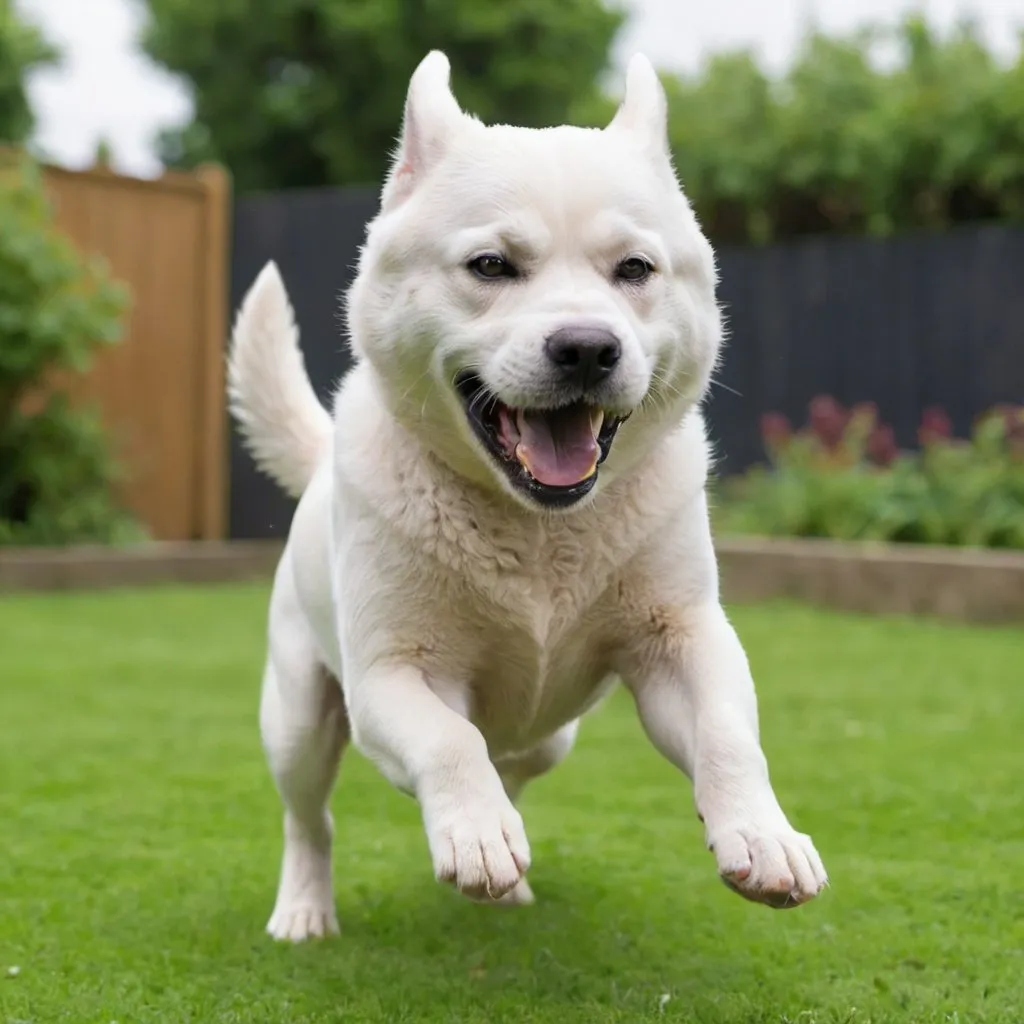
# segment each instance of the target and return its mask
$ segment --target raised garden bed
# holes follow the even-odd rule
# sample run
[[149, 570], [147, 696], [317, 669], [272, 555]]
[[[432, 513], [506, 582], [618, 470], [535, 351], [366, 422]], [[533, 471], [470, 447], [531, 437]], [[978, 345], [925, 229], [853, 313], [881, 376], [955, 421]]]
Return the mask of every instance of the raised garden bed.
[[728, 601], [745, 602], [786, 597], [826, 607], [883, 614], [930, 615], [958, 621], [1024, 623], [1024, 553], [924, 545], [898, 545], [836, 542], [832, 540], [731, 537], [717, 541], [724, 594]]
[[[958, 621], [1024, 623], [1024, 553], [911, 545], [858, 544], [816, 540], [723, 537], [717, 541], [725, 600], [740, 603], [785, 597], [826, 607], [875, 613], [929, 615]], [[122, 549], [91, 547], [59, 549], [15, 549], [0, 551], [0, 592], [92, 589], [172, 583], [207, 583], [270, 579], [282, 548], [278, 542], [146, 544]]]
[[176, 542], [139, 544], [126, 547], [86, 546], [59, 548], [22, 548], [0, 549], [0, 592], [74, 590], [175, 583], [188, 584], [258, 580], [271, 578], [282, 549], [280, 542], [239, 542]]

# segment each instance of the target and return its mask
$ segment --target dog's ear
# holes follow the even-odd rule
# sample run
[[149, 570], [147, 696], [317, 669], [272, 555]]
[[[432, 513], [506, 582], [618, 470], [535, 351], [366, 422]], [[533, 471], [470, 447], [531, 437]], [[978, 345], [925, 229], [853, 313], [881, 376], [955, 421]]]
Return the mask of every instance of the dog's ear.
[[421, 62], [412, 75], [407, 93], [400, 141], [382, 195], [382, 208], [396, 207], [411, 193], [417, 182], [441, 156], [452, 133], [465, 117], [451, 91], [450, 84], [450, 64], [444, 52], [436, 50], [430, 52]]
[[625, 95], [608, 129], [614, 131], [626, 131], [638, 139], [642, 146], [653, 152], [669, 153], [667, 127], [667, 101], [663, 86], [653, 66], [647, 57], [641, 54], [634, 54], [627, 67]]

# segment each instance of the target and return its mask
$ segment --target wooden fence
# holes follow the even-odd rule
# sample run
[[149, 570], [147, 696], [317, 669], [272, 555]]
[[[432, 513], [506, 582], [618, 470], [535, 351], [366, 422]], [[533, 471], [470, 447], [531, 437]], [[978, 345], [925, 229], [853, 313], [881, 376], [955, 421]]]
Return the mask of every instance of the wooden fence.
[[76, 399], [96, 404], [126, 473], [122, 499], [157, 540], [220, 539], [225, 533], [227, 501], [227, 474], [223, 352], [227, 328], [230, 188], [226, 172], [211, 165], [194, 174], [168, 174], [154, 181], [129, 178], [100, 169], [74, 172], [48, 166], [44, 177], [58, 226], [82, 251], [99, 254], [132, 295], [122, 343], [101, 353], [87, 374], [62, 383]]

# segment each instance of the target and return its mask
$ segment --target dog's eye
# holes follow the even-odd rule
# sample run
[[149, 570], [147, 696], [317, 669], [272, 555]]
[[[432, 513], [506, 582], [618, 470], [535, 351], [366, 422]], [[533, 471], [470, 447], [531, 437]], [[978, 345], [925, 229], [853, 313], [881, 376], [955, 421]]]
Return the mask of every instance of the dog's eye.
[[639, 256], [633, 256], [621, 261], [616, 268], [615, 275], [618, 280], [636, 283], [644, 281], [652, 274], [654, 269], [652, 264], [644, 258]]
[[468, 267], [474, 274], [483, 279], [490, 280], [505, 278], [514, 278], [518, 276], [518, 272], [514, 266], [501, 255], [494, 253], [487, 253], [475, 258], [468, 263]]

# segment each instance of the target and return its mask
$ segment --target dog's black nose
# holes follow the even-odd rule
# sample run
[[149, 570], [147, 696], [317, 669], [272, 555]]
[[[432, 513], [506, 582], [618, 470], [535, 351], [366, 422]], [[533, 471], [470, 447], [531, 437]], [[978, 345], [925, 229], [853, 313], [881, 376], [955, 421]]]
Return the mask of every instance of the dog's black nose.
[[621, 345], [619, 339], [610, 331], [604, 328], [592, 326], [567, 326], [557, 330], [547, 337], [545, 347], [548, 357], [564, 376], [565, 380], [586, 388], [594, 385], [609, 376], [621, 358]]

